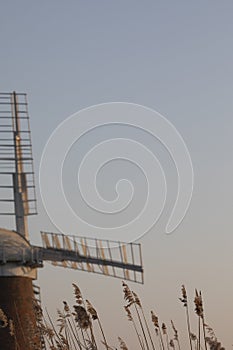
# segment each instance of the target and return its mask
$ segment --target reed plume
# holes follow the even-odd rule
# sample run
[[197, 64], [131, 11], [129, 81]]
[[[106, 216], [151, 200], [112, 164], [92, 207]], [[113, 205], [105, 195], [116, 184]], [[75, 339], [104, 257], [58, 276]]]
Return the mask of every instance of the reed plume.
[[85, 308], [82, 306], [78, 305], [74, 305], [75, 315], [75, 320], [77, 323], [79, 328], [83, 330], [87, 330], [89, 328], [90, 324], [90, 319]]
[[159, 338], [160, 349], [162, 346], [162, 350], [165, 350], [165, 348], [163, 340], [162, 333], [160, 328], [158, 316], [152, 311], [151, 312], [151, 319], [155, 327], [155, 330], [156, 334]]
[[169, 343], [169, 346], [174, 349], [175, 349], [175, 345], [173, 339], [171, 339]]
[[74, 289], [74, 293], [76, 301], [76, 302], [78, 305], [82, 305], [83, 304], [83, 300], [82, 296], [81, 291], [77, 285], [73, 283], [72, 284], [72, 285]]
[[199, 294], [197, 290], [195, 290], [195, 296], [194, 301], [195, 307], [195, 311], [198, 317], [198, 350], [200, 350], [201, 346], [201, 324], [202, 323], [203, 330], [203, 334], [204, 340], [205, 350], [207, 350], [207, 345], [205, 331], [204, 312], [202, 296], [201, 292], [200, 290]]
[[178, 347], [178, 350], [180, 350], [180, 344], [178, 334], [178, 332], [175, 326], [173, 321], [171, 319], [172, 330], [173, 328], [174, 334], [174, 339], [177, 343]]
[[8, 319], [6, 315], [2, 309], [0, 307], [0, 328], [6, 328], [8, 325]]
[[[58, 316], [56, 329], [46, 309], [47, 315], [49, 320], [49, 324], [44, 317], [42, 308], [38, 302], [34, 303], [37, 325], [37, 334], [30, 320], [28, 320], [28, 328], [25, 329], [30, 336], [30, 339], [26, 339], [30, 344], [32, 350], [38, 350], [39, 345], [38, 342], [38, 335], [45, 337], [48, 350], [93, 350], [102, 349], [104, 344], [105, 350], [117, 350], [108, 345], [100, 320], [99, 315], [96, 309], [89, 300], [84, 300], [80, 290], [77, 285], [73, 284], [76, 303], [74, 306], [74, 312], [71, 312], [70, 308], [67, 302], [63, 300], [63, 311], [57, 310]], [[127, 303], [124, 307], [128, 320], [133, 324], [139, 343], [141, 350], [149, 350], [156, 349], [151, 337], [151, 344], [147, 343], [147, 338], [150, 333], [141, 300], [135, 292], [130, 290], [127, 284], [123, 282], [124, 299]], [[195, 312], [198, 317], [198, 336], [190, 332], [190, 327], [188, 327], [190, 341], [194, 350], [204, 350], [205, 343], [205, 350], [226, 350], [218, 340], [212, 328], [204, 322], [205, 317], [203, 304], [202, 293], [195, 290], [195, 296], [194, 300], [195, 308]], [[160, 324], [158, 316], [151, 310], [151, 319], [153, 323], [157, 339], [156, 342], [156, 348], [163, 350], [167, 350], [174, 349], [181, 350], [178, 333], [173, 321], [171, 319], [171, 326], [174, 333], [173, 338], [169, 339], [168, 329], [165, 323]], [[15, 340], [15, 350], [18, 346], [15, 334], [15, 326], [12, 320], [0, 308], [0, 328], [6, 329]], [[182, 285], [182, 296], [180, 300], [186, 309], [187, 323], [189, 326], [188, 299], [185, 287]], [[102, 336], [100, 340], [102, 344], [102, 348], [98, 347], [94, 336], [93, 325], [98, 323]], [[125, 350], [129, 350], [122, 338], [118, 337], [120, 349]], [[143, 336], [142, 338], [139, 332], [139, 323]], [[202, 332], [201, 325], [204, 327]]]
[[149, 350], [149, 346], [145, 331], [138, 309], [138, 303], [140, 303], [140, 300], [135, 300], [134, 294], [133, 293], [129, 288], [127, 284], [123, 281], [122, 283], [124, 296], [125, 301], [127, 301], [128, 302], [127, 307], [132, 307], [130, 306], [134, 305], [138, 320], [143, 334], [143, 338], [144, 338], [147, 350]]
[[132, 292], [134, 299], [135, 304], [138, 305], [142, 313], [145, 325], [146, 325], [146, 327], [150, 340], [153, 350], [156, 350], [153, 342], [149, 327], [145, 316], [141, 301], [140, 300], [138, 296], [135, 292], [132, 291]]
[[167, 349], [169, 350], [169, 341], [168, 337], [167, 328], [165, 323], [162, 323], [162, 327], [161, 325], [163, 335], [167, 338], [166, 339]]
[[123, 338], [118, 337], [118, 340], [120, 344], [120, 348], [123, 350], [128, 350], [128, 346], [127, 348], [126, 343], [121, 339]]
[[[107, 350], [109, 349], [109, 347], [107, 343], [106, 337], [101, 323], [98, 315], [96, 310], [91, 303], [87, 300], [86, 299], [87, 310], [91, 316], [92, 320], [97, 320], [100, 330], [102, 334], [103, 338], [104, 341], [102, 342], [105, 346]], [[93, 337], [94, 339], [94, 334]]]
[[191, 332], [190, 320], [189, 313], [188, 301], [186, 289], [184, 285], [182, 285], [181, 289], [182, 297], [178, 299], [183, 303], [183, 305], [186, 310], [186, 318], [188, 333], [190, 348], [192, 350]]
[[124, 296], [125, 301], [128, 302], [127, 307], [131, 307], [130, 306], [135, 303], [133, 295], [127, 284], [123, 281], [122, 283]]
[[214, 331], [211, 327], [206, 324], [204, 325], [206, 329], [209, 336], [205, 337], [206, 341], [210, 348], [210, 350], [226, 350], [224, 349], [226, 348], [222, 347], [221, 342], [219, 342], [216, 336]]

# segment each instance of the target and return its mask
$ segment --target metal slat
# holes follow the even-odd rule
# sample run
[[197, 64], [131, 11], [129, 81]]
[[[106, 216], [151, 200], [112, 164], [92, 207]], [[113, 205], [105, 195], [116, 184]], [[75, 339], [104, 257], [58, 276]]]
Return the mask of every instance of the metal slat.
[[[59, 239], [60, 245], [58, 249], [56, 244], [44, 249], [43, 256], [44, 260], [55, 262], [57, 266], [63, 266], [61, 262], [65, 261], [68, 268], [76, 269], [101, 274], [132, 281], [142, 283], [143, 279], [143, 271], [140, 250], [140, 244], [136, 243], [119, 242], [107, 240], [100, 240], [83, 237], [41, 232], [43, 243], [45, 240], [45, 234], [48, 241], [56, 241], [55, 235]], [[112, 251], [116, 253], [116, 247], [119, 247], [119, 254], [113, 258]], [[106, 248], [105, 253], [101, 253], [101, 246]], [[78, 249], [78, 245], [82, 246], [81, 253]], [[73, 250], [71, 244], [71, 239], [74, 244]], [[69, 240], [70, 244], [66, 244]], [[92, 250], [90, 251], [90, 246]]]
[[[0, 175], [7, 177], [8, 176], [13, 176], [19, 168], [23, 176], [18, 178], [19, 185], [18, 190], [22, 192], [24, 208], [25, 212], [24, 215], [33, 214], [37, 213], [36, 204], [35, 184], [32, 152], [31, 131], [30, 133], [29, 118], [26, 94], [24, 93], [14, 93], [8, 93], [0, 94], [0, 135], [2, 136], [0, 139]], [[8, 187], [0, 187], [0, 188], [8, 190], [13, 192], [14, 187], [7, 184], [1, 183]], [[6, 203], [6, 199], [12, 201], [10, 197], [1, 199]], [[20, 139], [15, 140], [15, 135], [20, 136]], [[15, 184], [17, 186], [17, 179]]]

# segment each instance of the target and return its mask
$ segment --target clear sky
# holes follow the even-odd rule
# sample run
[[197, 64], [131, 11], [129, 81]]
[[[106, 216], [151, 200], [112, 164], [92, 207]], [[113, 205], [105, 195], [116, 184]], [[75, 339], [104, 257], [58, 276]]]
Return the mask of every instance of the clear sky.
[[[46, 142], [56, 126], [72, 114], [83, 108], [100, 103], [114, 101], [132, 102], [154, 108], [172, 122], [183, 137], [190, 152], [194, 168], [195, 182], [193, 197], [188, 213], [182, 223], [172, 235], [164, 235], [164, 228], [169, 210], [169, 204], [161, 219], [141, 241], [144, 254], [145, 282], [143, 286], [131, 285], [141, 296], [147, 311], [153, 308], [164, 322], [174, 319], [178, 329], [184, 327], [184, 311], [178, 300], [181, 284], [185, 284], [193, 299], [194, 287], [203, 290], [207, 320], [227, 349], [233, 344], [232, 329], [233, 304], [232, 300], [233, 290], [232, 268], [233, 264], [232, 211], [232, 182], [233, 168], [232, 163], [233, 61], [233, 24], [232, 20], [233, 4], [232, 0], [162, 1], [89, 1], [71, 0], [66, 2], [61, 0], [39, 1], [2, 1], [0, 12], [1, 71], [0, 90], [8, 92], [14, 90], [28, 94], [37, 182], [41, 155]], [[134, 342], [124, 314], [120, 281], [74, 271], [56, 269], [46, 264], [45, 268], [39, 272], [39, 283], [42, 288], [43, 303], [53, 312], [65, 298], [72, 302], [71, 283], [75, 281], [98, 309], [112, 344], [116, 344], [116, 337], [120, 335], [133, 350]], [[39, 216], [30, 219], [31, 241], [39, 244], [39, 230], [56, 230], [43, 209], [38, 186], [38, 196]], [[172, 194], [176, 182], [173, 178], [174, 169], [166, 163], [165, 168]], [[159, 156], [167, 157], [159, 148]], [[69, 163], [68, 174], [73, 172]]]

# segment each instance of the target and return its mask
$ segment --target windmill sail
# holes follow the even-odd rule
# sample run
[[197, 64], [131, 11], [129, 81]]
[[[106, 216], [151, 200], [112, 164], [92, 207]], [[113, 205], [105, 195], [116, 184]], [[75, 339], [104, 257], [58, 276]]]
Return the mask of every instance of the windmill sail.
[[141, 245], [137, 243], [130, 243], [96, 239], [91, 238], [45, 232], [41, 232], [43, 247], [39, 252], [41, 259], [50, 261], [57, 266], [61, 266], [69, 268], [91, 272], [111, 276], [136, 282], [143, 283], [143, 271], [142, 262]]
[[28, 107], [26, 94], [19, 94], [14, 92], [12, 93], [0, 93], [0, 192], [1, 190], [0, 200], [1, 204], [0, 209], [0, 215], [14, 215], [16, 220], [16, 231], [23, 235], [28, 239], [27, 224], [26, 216], [35, 214], [37, 213], [34, 174], [32, 151], [31, 135], [29, 121]]

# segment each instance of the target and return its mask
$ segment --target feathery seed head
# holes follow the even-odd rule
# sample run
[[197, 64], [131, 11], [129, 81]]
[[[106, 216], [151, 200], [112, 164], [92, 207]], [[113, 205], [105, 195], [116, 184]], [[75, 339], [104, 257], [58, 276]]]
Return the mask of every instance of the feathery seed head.
[[190, 332], [190, 337], [192, 341], [196, 341], [197, 340], [197, 336], [195, 334], [191, 333]]
[[72, 283], [74, 290], [74, 294], [76, 299], [76, 303], [80, 305], [84, 304], [83, 303], [83, 299], [82, 296], [81, 291], [77, 285], [73, 283]]
[[133, 293], [135, 303], [141, 308], [142, 308], [142, 305], [138, 296], [135, 292], [132, 291], [132, 295]]
[[118, 340], [120, 344], [120, 348], [123, 350], [128, 350], [128, 348], [123, 340], [119, 337], [118, 336]]
[[155, 312], [151, 311], [151, 318], [153, 323], [156, 328], [159, 328], [159, 324], [158, 317], [153, 313]]
[[86, 330], [91, 325], [90, 323], [90, 319], [85, 308], [79, 305], [74, 305], [75, 315], [75, 321], [79, 324], [77, 325], [82, 329]]
[[124, 298], [128, 303], [127, 307], [128, 306], [132, 306], [130, 305], [134, 304], [135, 301], [132, 293], [127, 284], [123, 281], [122, 284], [123, 288]]
[[14, 324], [12, 319], [9, 319], [9, 331], [11, 336], [14, 336], [15, 335], [15, 331]]
[[2, 309], [0, 307], [0, 328], [6, 328], [8, 325], [8, 320], [6, 315]]
[[172, 330], [173, 328], [174, 334], [174, 340], [178, 341], [178, 333], [177, 329], [176, 329], [173, 321], [171, 319]]
[[169, 344], [171, 348], [175, 348], [174, 341], [171, 339]]
[[199, 292], [196, 290], [195, 291], [195, 297], [194, 301], [195, 305], [195, 311], [198, 316], [202, 318], [204, 317], [204, 314], [203, 305], [201, 292], [197, 293]]
[[167, 333], [167, 328], [165, 324], [166, 323], [162, 323], [162, 326], [161, 326], [163, 334], [166, 335]]
[[131, 321], [133, 320], [133, 318], [130, 310], [128, 306], [124, 306], [125, 310], [127, 314], [128, 320]]
[[184, 285], [182, 285], [181, 289], [182, 297], [178, 299], [183, 303], [184, 308], [185, 307], [187, 307], [187, 293]]
[[86, 299], [87, 309], [87, 310], [90, 314], [93, 320], [94, 320], [98, 319], [98, 315], [97, 312], [90, 302], [87, 300]]
[[64, 311], [67, 313], [71, 312], [70, 311], [70, 309], [66, 301], [63, 301], [64, 307]]

